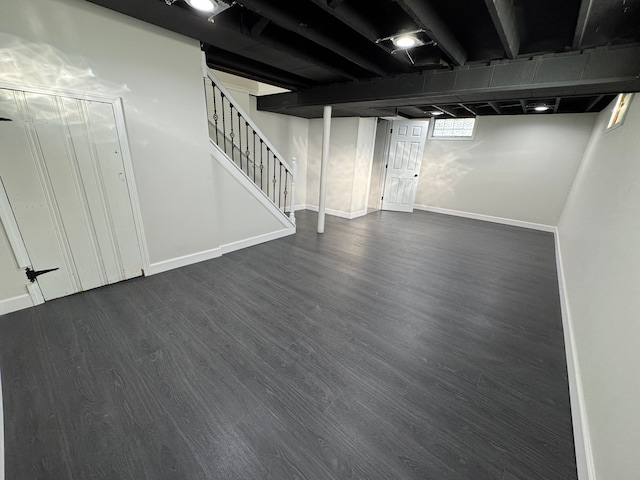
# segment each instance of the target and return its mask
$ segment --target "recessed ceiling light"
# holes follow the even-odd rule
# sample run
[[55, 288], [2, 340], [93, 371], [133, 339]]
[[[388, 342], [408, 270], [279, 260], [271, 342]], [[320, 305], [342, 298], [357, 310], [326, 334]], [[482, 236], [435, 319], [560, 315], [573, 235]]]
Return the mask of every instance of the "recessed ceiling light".
[[208, 12], [212, 12], [217, 8], [217, 3], [213, 0], [185, 0], [186, 3], [195, 9], [202, 11]]
[[401, 35], [392, 38], [392, 41], [395, 46], [399, 48], [410, 48], [416, 46], [419, 42], [415, 36], [411, 35]]
[[548, 105], [544, 104], [539, 104], [535, 106], [534, 109], [537, 112], [544, 112], [550, 109], [550, 108]]
[[434, 110], [429, 112], [432, 116], [439, 116], [444, 114], [445, 113], [439, 110]]

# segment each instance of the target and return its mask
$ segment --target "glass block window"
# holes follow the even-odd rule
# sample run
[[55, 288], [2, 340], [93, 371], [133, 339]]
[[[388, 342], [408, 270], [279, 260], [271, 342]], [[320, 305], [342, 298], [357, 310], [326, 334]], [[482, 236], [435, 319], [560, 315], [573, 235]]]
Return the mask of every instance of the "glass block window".
[[455, 118], [451, 119], [435, 119], [432, 134], [432, 138], [469, 138], [473, 137], [476, 120], [475, 118]]

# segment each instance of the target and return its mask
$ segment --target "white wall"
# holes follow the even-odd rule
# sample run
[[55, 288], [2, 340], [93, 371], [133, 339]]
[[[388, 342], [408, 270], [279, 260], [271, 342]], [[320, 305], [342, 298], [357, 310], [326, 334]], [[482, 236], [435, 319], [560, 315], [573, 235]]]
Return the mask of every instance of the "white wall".
[[570, 323], [573, 334], [584, 397], [587, 429], [591, 444], [595, 473], [589, 480], [637, 480], [640, 474], [640, 332], [640, 100], [635, 97], [623, 126], [608, 133], [603, 133], [610, 114], [610, 107], [600, 114], [558, 226], [565, 290]]
[[475, 138], [471, 140], [427, 140], [415, 203], [421, 205], [552, 226], [556, 226], [595, 121], [595, 114], [568, 114], [566, 115], [489, 116], [479, 118]]
[[[366, 213], [366, 196], [368, 191], [376, 127], [376, 118], [332, 118], [327, 184], [326, 205], [327, 213], [348, 217], [358, 216]], [[312, 208], [317, 208], [318, 203], [320, 168], [322, 148], [323, 119], [314, 119], [309, 122], [307, 169], [306, 204]]]
[[[264, 214], [264, 208], [256, 198], [248, 192], [246, 188], [239, 182], [225, 169], [214, 160], [214, 170], [221, 196], [231, 200], [225, 202], [219, 213], [219, 224], [221, 228], [222, 240], [222, 245], [229, 245], [260, 236], [268, 232], [275, 232], [285, 228], [276, 217]], [[242, 217], [242, 221], [237, 220]]]

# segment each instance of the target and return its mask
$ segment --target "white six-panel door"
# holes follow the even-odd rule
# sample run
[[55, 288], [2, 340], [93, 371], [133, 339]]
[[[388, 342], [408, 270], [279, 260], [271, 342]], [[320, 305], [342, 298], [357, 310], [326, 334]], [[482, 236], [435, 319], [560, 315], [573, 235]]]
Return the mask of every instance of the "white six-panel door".
[[0, 123], [0, 144], [3, 150], [0, 165], [0, 175], [32, 267], [36, 271], [57, 269], [36, 278], [45, 300], [51, 299], [141, 275], [143, 264], [113, 106], [109, 103], [4, 89], [0, 89], [0, 113], [11, 120]]
[[389, 210], [407, 212], [413, 212], [419, 173], [426, 141], [429, 121], [418, 121], [408, 120], [406, 121], [394, 121], [390, 145], [382, 205], [382, 210]]

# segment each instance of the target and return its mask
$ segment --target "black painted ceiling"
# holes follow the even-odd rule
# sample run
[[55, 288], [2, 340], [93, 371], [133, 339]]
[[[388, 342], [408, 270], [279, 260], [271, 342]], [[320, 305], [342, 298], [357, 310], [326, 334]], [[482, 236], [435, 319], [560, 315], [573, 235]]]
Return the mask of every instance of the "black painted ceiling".
[[[637, 84], [628, 71], [616, 73], [616, 81], [610, 81], [607, 72], [620, 70], [614, 61], [623, 62], [633, 72], [637, 50], [632, 48], [640, 42], [640, 0], [240, 0], [215, 17], [194, 10], [181, 0], [87, 0], [201, 41], [209, 65], [214, 68], [290, 89], [302, 93], [278, 96], [259, 102], [262, 109], [310, 118], [320, 116], [322, 103], [332, 101], [337, 115], [380, 116], [398, 114], [412, 118], [427, 117], [432, 110], [440, 109], [448, 116], [459, 116], [531, 113], [534, 104], [547, 103], [555, 113], [598, 111], [609, 103], [620, 87], [636, 89]], [[465, 71], [477, 76], [489, 70], [481, 68], [494, 65], [517, 76], [542, 64], [535, 59], [557, 59], [556, 78], [543, 89], [507, 87], [488, 79], [491, 88], [474, 87], [482, 79], [473, 77], [468, 89], [460, 90], [459, 85], [443, 84], [443, 90], [457, 88], [455, 96], [416, 87], [404, 97], [397, 86], [378, 90], [375, 96], [349, 102], [348, 90], [380, 80], [399, 79], [383, 85], [399, 85], [446, 77], [437, 73], [456, 72], [456, 81]], [[379, 39], [422, 29], [417, 35], [426, 45], [394, 53], [392, 41]], [[609, 56], [603, 48], [615, 52], [625, 48], [623, 54]], [[539, 80], [534, 70], [530, 75], [534, 83]], [[576, 67], [590, 72], [576, 74]]]

